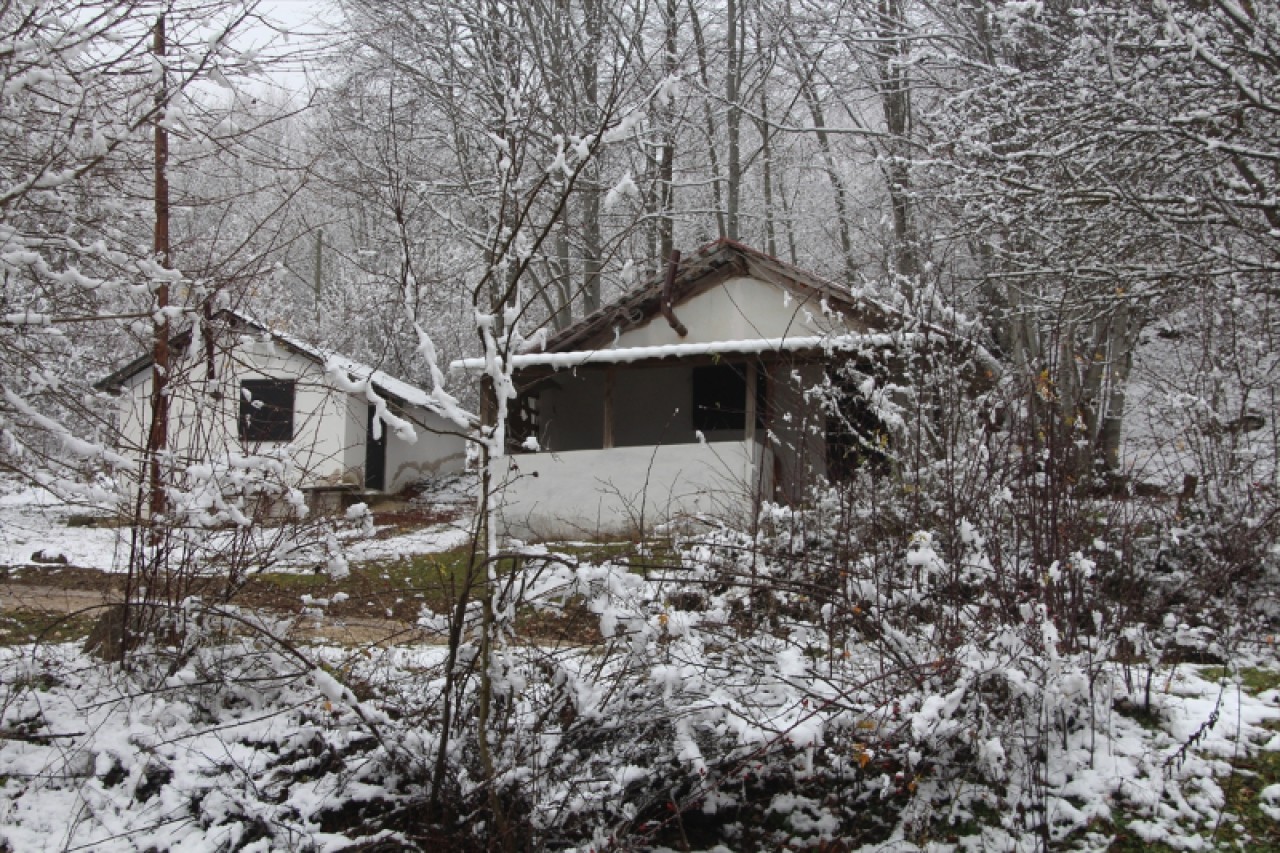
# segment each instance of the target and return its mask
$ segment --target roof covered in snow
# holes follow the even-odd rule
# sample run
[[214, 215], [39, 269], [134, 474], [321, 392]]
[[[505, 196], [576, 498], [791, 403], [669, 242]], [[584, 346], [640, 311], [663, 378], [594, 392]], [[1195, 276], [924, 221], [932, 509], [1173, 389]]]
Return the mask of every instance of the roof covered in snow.
[[[215, 320], [234, 328], [266, 336], [278, 344], [326, 369], [337, 368], [346, 373], [348, 379], [354, 382], [369, 381], [377, 393], [407, 405], [419, 407], [439, 413], [439, 406], [427, 391], [369, 365], [364, 364], [334, 351], [311, 344], [289, 334], [272, 328], [245, 313], [223, 308], [215, 316]], [[118, 391], [125, 382], [152, 366], [154, 358], [150, 353], [131, 362], [95, 384], [101, 390]], [[173, 337], [172, 345], [183, 347], [190, 343], [191, 329], [187, 328]]]
[[[868, 328], [888, 330], [902, 315], [890, 306], [862, 295], [856, 295], [845, 287], [737, 242], [723, 239], [705, 245], [681, 260], [671, 287], [670, 304], [677, 307], [688, 298], [736, 276], [748, 276], [799, 293], [818, 297], [840, 310], [863, 319]], [[543, 350], [550, 353], [600, 349], [603, 339], [611, 338], [615, 329], [632, 327], [645, 322], [661, 313], [667, 277], [663, 274], [549, 338]]]
[[[549, 367], [555, 369], [571, 368], [589, 364], [621, 364], [670, 358], [686, 358], [705, 355], [755, 355], [776, 352], [800, 352], [805, 351], [846, 352], [899, 347], [922, 339], [924, 335], [912, 333], [904, 334], [870, 333], [823, 336], [800, 336], [784, 338], [765, 338], [697, 343], [556, 352], [526, 353], [510, 358], [514, 369]], [[454, 362], [452, 366], [471, 372], [485, 370], [486, 358], [469, 358]]]

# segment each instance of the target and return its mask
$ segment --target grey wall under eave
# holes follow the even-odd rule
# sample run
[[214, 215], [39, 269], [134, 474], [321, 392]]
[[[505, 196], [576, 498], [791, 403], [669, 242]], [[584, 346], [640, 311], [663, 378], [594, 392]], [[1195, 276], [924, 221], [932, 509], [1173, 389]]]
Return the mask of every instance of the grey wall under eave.
[[768, 367], [769, 406], [766, 417], [766, 438], [776, 459], [775, 486], [778, 498], [792, 503], [801, 500], [810, 487], [819, 483], [825, 476], [826, 418], [820, 407], [807, 392], [822, 383], [825, 369], [821, 364], [794, 365], [779, 364]]
[[689, 367], [615, 369], [614, 394], [614, 446], [630, 446], [689, 443], [694, 440], [692, 421], [692, 372]]
[[544, 449], [554, 451], [566, 451], [601, 448], [603, 440], [603, 403], [606, 377], [602, 370], [581, 369], [558, 372], [549, 380], [538, 395], [538, 440]]
[[[686, 444], [700, 441], [740, 441], [745, 437], [742, 429], [709, 431], [700, 437], [693, 427], [693, 366], [687, 365], [637, 367], [623, 364], [607, 368], [585, 368], [557, 373], [538, 396], [539, 444], [544, 450], [563, 451], [599, 449], [603, 446], [603, 431], [607, 376], [612, 372], [613, 446], [620, 447]], [[736, 364], [736, 368], [746, 373], [746, 364]]]

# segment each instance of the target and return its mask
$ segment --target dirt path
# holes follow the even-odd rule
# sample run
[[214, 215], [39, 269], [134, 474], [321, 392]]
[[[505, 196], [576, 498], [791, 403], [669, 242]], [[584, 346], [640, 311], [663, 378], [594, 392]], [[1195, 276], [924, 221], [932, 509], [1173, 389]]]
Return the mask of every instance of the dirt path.
[[71, 589], [54, 586], [4, 582], [0, 584], [0, 611], [24, 610], [62, 615], [86, 611], [110, 603], [113, 597], [109, 592], [99, 590]]
[[[0, 613], [22, 611], [59, 616], [83, 613], [92, 619], [95, 610], [121, 601], [122, 590], [109, 575], [99, 575], [104, 582], [85, 586], [56, 585], [39, 582], [39, 569], [22, 571], [18, 578], [0, 577]], [[363, 616], [343, 617], [301, 615], [289, 633], [291, 639], [310, 642], [326, 641], [345, 646], [390, 645], [401, 643], [432, 643], [434, 638], [401, 621]], [[298, 611], [272, 608], [258, 608], [263, 612], [279, 617], [297, 615]], [[66, 577], [55, 575], [59, 581], [70, 580], [74, 572], [68, 572]]]

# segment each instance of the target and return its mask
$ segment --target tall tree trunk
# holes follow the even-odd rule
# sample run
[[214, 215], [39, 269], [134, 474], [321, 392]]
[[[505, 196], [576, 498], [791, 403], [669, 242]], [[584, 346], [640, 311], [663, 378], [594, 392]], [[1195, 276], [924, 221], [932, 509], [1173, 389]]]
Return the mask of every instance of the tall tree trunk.
[[918, 241], [911, 204], [910, 145], [911, 120], [910, 79], [906, 65], [906, 27], [901, 0], [878, 0], [878, 34], [875, 43], [876, 69], [888, 139], [883, 168], [892, 212], [893, 244], [891, 248], [892, 270], [908, 300], [912, 300], [920, 269], [918, 254]]
[[[584, 316], [592, 314], [601, 307], [602, 293], [603, 244], [600, 222], [600, 170], [594, 159], [583, 174], [581, 217], [583, 238], [583, 302]], [[587, 40], [581, 63], [581, 76], [583, 87], [584, 126], [589, 127], [599, 122], [598, 92], [598, 64], [601, 34], [601, 0], [584, 0], [583, 11]]]
[[[756, 123], [761, 139], [762, 195], [765, 236], [765, 252], [771, 256], [777, 256], [776, 232], [774, 219], [772, 130], [769, 118], [769, 94], [768, 75], [761, 82], [759, 90], [760, 99], [759, 118]], [[761, 32], [757, 30], [757, 49], [760, 54], [764, 52], [761, 42]]]
[[[704, 122], [711, 169], [711, 188], [719, 238], [727, 237], [727, 229], [721, 189], [721, 173], [716, 143], [716, 126], [710, 102], [704, 97], [703, 104]], [[694, 0], [690, 0], [688, 5], [698, 61], [700, 79], [705, 93], [710, 94], [710, 83], [706, 42]]]
[[[674, 189], [673, 185], [675, 140], [674, 120], [676, 111], [672, 100], [662, 110], [664, 119], [663, 138], [659, 166], [658, 209], [656, 213], [658, 224], [658, 259], [659, 263], [670, 257], [674, 246], [674, 225], [673, 221]], [[677, 70], [677, 0], [666, 0], [664, 13], [665, 33], [663, 68], [667, 78], [673, 78]]]
[[741, 7], [738, 0], [727, 0], [726, 10], [727, 24], [727, 62], [725, 86], [727, 147], [725, 236], [732, 240], [738, 240], [740, 229], [740, 206], [742, 173], [741, 154], [741, 106], [739, 101], [742, 78], [742, 46], [739, 40], [743, 29], [741, 19]]
[[1137, 327], [1141, 324], [1133, 322], [1130, 307], [1123, 303], [1116, 309], [1106, 355], [1108, 374], [1105, 411], [1098, 429], [1093, 462], [1104, 471], [1113, 472], [1118, 471], [1123, 422], [1126, 408], [1127, 384], [1132, 368], [1134, 347], [1137, 342]]
[[853, 248], [849, 222], [847, 190], [836, 159], [826, 127], [825, 116], [821, 101], [811, 79], [806, 76], [801, 83], [801, 92], [809, 111], [814, 126], [815, 137], [822, 155], [824, 167], [835, 197], [835, 208], [846, 282], [852, 286], [856, 280], [856, 269], [853, 257]]
[[556, 258], [555, 276], [552, 289], [556, 301], [557, 309], [553, 317], [553, 325], [556, 330], [567, 328], [573, 323], [572, 304], [572, 274], [571, 249], [568, 231], [568, 223], [562, 221], [556, 233], [554, 243]]

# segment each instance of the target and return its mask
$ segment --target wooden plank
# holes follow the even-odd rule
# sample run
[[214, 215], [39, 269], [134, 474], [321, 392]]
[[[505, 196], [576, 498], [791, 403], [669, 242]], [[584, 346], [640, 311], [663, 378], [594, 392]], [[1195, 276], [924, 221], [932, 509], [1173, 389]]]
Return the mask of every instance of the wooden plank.
[[616, 370], [611, 366], [605, 373], [605, 385], [603, 399], [603, 435], [602, 448], [607, 449], [614, 447], [614, 405], [613, 401], [616, 375]]

